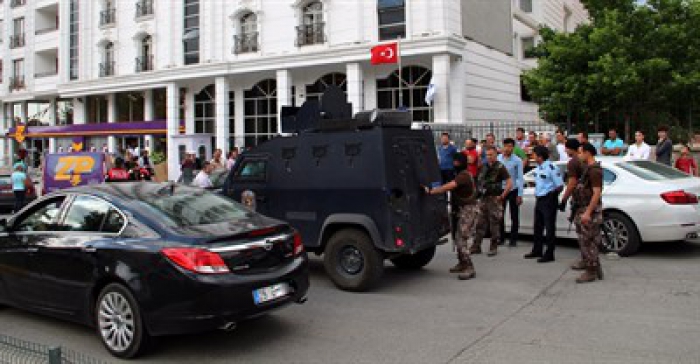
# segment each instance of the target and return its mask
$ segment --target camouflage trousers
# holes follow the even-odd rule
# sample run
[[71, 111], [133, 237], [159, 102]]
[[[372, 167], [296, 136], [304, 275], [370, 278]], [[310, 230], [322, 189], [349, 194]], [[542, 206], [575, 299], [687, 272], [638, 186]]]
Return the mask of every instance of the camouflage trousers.
[[501, 236], [500, 237], [501, 224], [503, 220], [504, 207], [502, 203], [498, 201], [497, 196], [487, 196], [481, 198], [479, 202], [479, 217], [476, 229], [475, 245], [480, 248], [483, 238], [490, 229], [492, 246], [500, 242]]
[[603, 218], [602, 209], [598, 208], [592, 214], [590, 222], [587, 224], [581, 224], [581, 217], [585, 211], [582, 207], [577, 213], [574, 220], [578, 237], [579, 246], [581, 251], [582, 260], [585, 266], [591, 268], [599, 266], [599, 247], [602, 242], [602, 230]]
[[460, 262], [465, 257], [469, 256], [468, 241], [474, 234], [474, 230], [478, 219], [479, 209], [478, 204], [473, 204], [471, 205], [465, 205], [460, 208], [459, 215], [459, 233], [456, 239], [455, 244]]

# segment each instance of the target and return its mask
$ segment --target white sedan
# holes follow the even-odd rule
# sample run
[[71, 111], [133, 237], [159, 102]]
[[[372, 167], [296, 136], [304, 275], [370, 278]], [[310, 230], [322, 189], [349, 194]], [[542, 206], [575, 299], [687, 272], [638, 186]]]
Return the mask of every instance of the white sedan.
[[[608, 239], [603, 239], [604, 248], [624, 256], [632, 255], [637, 252], [642, 242], [679, 241], [698, 238], [700, 231], [700, 206], [697, 199], [700, 194], [700, 178], [690, 176], [670, 167], [651, 161], [626, 161], [621, 158], [604, 157], [599, 159], [604, 171], [603, 203], [605, 224], [611, 234]], [[525, 177], [525, 185], [520, 222], [520, 233], [533, 235], [535, 198], [534, 193], [534, 172], [530, 171]], [[567, 206], [567, 211], [557, 213], [557, 238], [576, 238], [575, 227], [570, 228], [568, 219], [570, 212]], [[566, 162], [555, 162], [557, 166], [566, 174]], [[510, 219], [506, 216], [507, 231], [509, 231]]]

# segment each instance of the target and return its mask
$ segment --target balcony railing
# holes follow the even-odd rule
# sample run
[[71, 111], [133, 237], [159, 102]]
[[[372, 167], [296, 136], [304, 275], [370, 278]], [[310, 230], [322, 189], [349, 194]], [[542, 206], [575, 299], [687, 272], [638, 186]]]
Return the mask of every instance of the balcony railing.
[[325, 42], [324, 30], [325, 24], [324, 22], [319, 22], [317, 23], [301, 25], [296, 27], [297, 31], [297, 38], [296, 45], [301, 46], [317, 44], [321, 44]]
[[48, 71], [37, 73], [35, 73], [34, 78], [41, 78], [50, 77], [58, 75], [58, 74], [57, 70], [50, 70], [52, 71]]
[[248, 33], [234, 36], [234, 53], [236, 54], [253, 52], [257, 52], [259, 49], [258, 36], [258, 32], [252, 32]]
[[115, 72], [115, 62], [104, 62], [99, 64], [99, 76], [102, 77], [114, 76]]
[[136, 18], [152, 15], [154, 14], [153, 0], [139, 0], [136, 4]]
[[116, 23], [116, 9], [114, 8], [109, 8], [111, 9], [106, 9], [101, 11], [100, 14], [100, 26], [112, 25]]
[[25, 46], [25, 36], [22, 32], [22, 34], [18, 34], [10, 36], [10, 42], [9, 46], [11, 49], [23, 47]]
[[24, 89], [26, 87], [25, 83], [25, 79], [24, 76], [16, 76], [10, 78], [9, 88], [10, 90], [11, 91]]
[[153, 64], [153, 58], [154, 57], [152, 55], [137, 57], [134, 64], [136, 65], [135, 70], [137, 73], [140, 72], [151, 71], [154, 69]]
[[13, 8], [21, 6], [26, 5], [26, 0], [12, 0], [10, 4], [11, 7]]

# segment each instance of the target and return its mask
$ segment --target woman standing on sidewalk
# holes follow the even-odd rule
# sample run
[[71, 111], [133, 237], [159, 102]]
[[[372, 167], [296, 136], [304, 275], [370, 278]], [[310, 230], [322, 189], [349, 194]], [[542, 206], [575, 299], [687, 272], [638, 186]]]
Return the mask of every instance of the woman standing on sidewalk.
[[27, 176], [22, 165], [16, 163], [15, 170], [11, 176], [12, 185], [15, 199], [13, 213], [17, 213], [24, 205], [27, 189]]

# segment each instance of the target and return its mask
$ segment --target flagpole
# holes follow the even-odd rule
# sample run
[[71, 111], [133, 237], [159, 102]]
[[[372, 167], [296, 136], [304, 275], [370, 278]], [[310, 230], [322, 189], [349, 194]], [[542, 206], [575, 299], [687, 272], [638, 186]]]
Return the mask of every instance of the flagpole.
[[399, 108], [405, 107], [404, 106], [403, 101], [403, 93], [402, 86], [403, 82], [402, 75], [402, 66], [401, 45], [401, 38], [400, 36], [397, 40], [398, 65], [399, 69], [398, 71], [399, 79]]

